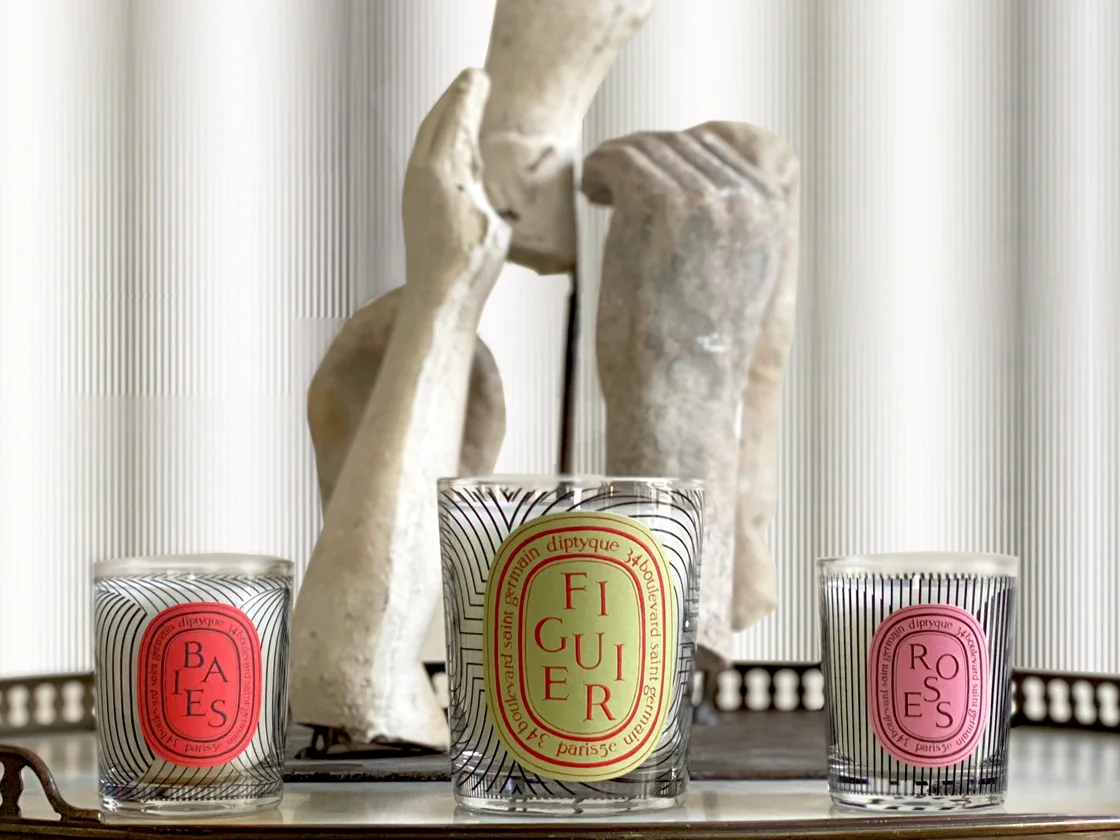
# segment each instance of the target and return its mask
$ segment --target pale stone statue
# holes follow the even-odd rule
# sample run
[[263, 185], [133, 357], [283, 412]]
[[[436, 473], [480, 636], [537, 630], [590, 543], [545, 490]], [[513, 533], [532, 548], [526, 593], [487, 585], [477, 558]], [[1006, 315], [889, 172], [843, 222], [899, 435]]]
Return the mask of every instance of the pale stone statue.
[[368, 305], [348, 322], [323, 360], [310, 389], [308, 409], [324, 506], [324, 525], [301, 589], [293, 620], [291, 705], [296, 721], [343, 730], [353, 742], [403, 742], [447, 748], [448, 727], [433, 695], [418, 653], [438, 603], [440, 584], [435, 479], [458, 472], [485, 473], [492, 469], [505, 427], [501, 384], [489, 352], [474, 340], [481, 311], [506, 255], [542, 273], [570, 270], [576, 263], [574, 165], [582, 118], [612, 61], [649, 15], [652, 0], [498, 0], [486, 71], [466, 71], [426, 118], [419, 131], [406, 176], [403, 207], [407, 256], [405, 287]]
[[448, 726], [419, 656], [423, 640], [441, 599], [435, 481], [458, 470], [476, 333], [482, 309], [507, 255], [511, 230], [491, 208], [480, 180], [478, 134], [489, 89], [486, 73], [471, 68], [459, 76], [420, 125], [406, 173], [402, 205], [406, 250], [406, 276], [396, 320], [372, 393], [352, 440], [325, 513], [323, 528], [306, 573], [293, 616], [291, 706], [295, 721], [345, 730], [354, 742], [407, 742], [444, 750], [449, 746]]
[[[582, 119], [615, 57], [650, 14], [652, 0], [498, 0], [485, 71], [465, 70], [422, 122], [406, 172], [403, 204], [407, 282], [353, 315], [330, 347], [309, 390], [308, 409], [324, 508], [324, 525], [302, 585], [293, 620], [291, 705], [296, 721], [341, 730], [354, 742], [412, 743], [440, 749], [448, 747], [448, 728], [419, 655], [441, 597], [435, 479], [460, 472], [491, 471], [505, 430], [503, 390], [493, 358], [475, 336], [483, 307], [506, 257], [545, 274], [573, 269], [577, 258], [574, 164]], [[599, 370], [607, 405], [607, 472], [705, 478], [708, 504], [702, 576], [699, 667], [711, 670], [731, 658], [731, 636], [773, 609], [775, 578], [765, 535], [775, 504], [776, 435], [781, 385], [792, 333], [796, 280], [797, 158], [781, 140], [749, 125], [709, 122], [685, 132], [634, 135], [605, 144], [586, 160], [583, 189], [593, 202], [614, 207], [604, 260], [597, 334]]]
[[498, 213], [514, 227], [510, 259], [545, 274], [570, 271], [577, 262], [574, 169], [583, 118], [616, 56], [649, 17], [653, 0], [498, 0], [485, 67], [494, 85], [482, 128], [480, 145], [486, 169], [485, 180], [488, 194]]
[[726, 123], [722, 128], [731, 136], [730, 145], [743, 150], [744, 155], [759, 171], [764, 172], [785, 198], [785, 218], [779, 279], [768, 306], [752, 359], [742, 408], [733, 587], [732, 628], [737, 631], [748, 629], [773, 611], [776, 605], [776, 574], [766, 535], [777, 505], [778, 439], [782, 386], [794, 334], [797, 284], [800, 197], [799, 162], [791, 148], [778, 137], [749, 125]]
[[[332, 343], [319, 366], [308, 390], [308, 424], [314, 447], [322, 508], [326, 510], [339, 474], [376, 382], [394, 326], [405, 287], [398, 287], [367, 304], [348, 319]], [[465, 422], [463, 427], [459, 475], [489, 474], [493, 469], [505, 434], [505, 404], [501, 378], [494, 358], [482, 340], [477, 339], [471, 371]]]
[[607, 472], [620, 475], [663, 475], [702, 478], [706, 483], [706, 515], [698, 638], [701, 668], [713, 668], [732, 659], [732, 633], [772, 609], [774, 577], [764, 535], [774, 507], [773, 477], [778, 400], [791, 331], [795, 276], [797, 163], [785, 142], [749, 125], [712, 122], [682, 132], [637, 134], [605, 143], [585, 160], [583, 190], [592, 202], [614, 208], [605, 248], [597, 321], [597, 361], [607, 409]]

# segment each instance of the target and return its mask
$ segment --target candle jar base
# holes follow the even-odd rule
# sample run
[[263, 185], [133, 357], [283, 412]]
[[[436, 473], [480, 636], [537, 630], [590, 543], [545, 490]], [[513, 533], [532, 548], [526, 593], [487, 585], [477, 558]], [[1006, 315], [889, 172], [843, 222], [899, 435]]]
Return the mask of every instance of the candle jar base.
[[[889, 812], [918, 813], [956, 811], [997, 806], [1003, 803], [1007, 786], [1006, 769], [1000, 762], [980, 761], [972, 764], [972, 770], [967, 772], [960, 766], [942, 768], [915, 775], [915, 769], [894, 762], [884, 763], [878, 768], [861, 765], [831, 748], [829, 765], [829, 789], [832, 802], [843, 807]], [[890, 773], [886, 768], [893, 768], [901, 772]]]
[[957, 796], [951, 795], [934, 796], [917, 793], [912, 795], [902, 794], [867, 794], [834, 792], [830, 794], [833, 804], [847, 808], [893, 813], [911, 813], [952, 812], [993, 807], [1002, 805], [1005, 796], [1002, 792], [996, 793], [964, 795]]
[[481, 768], [494, 764], [492, 756], [467, 750], [452, 756], [453, 789], [456, 802], [462, 808], [474, 811], [512, 815], [565, 816], [602, 816], [649, 811], [669, 808], [682, 802], [687, 791], [688, 779], [684, 753], [678, 753], [672, 762], [660, 766], [640, 767], [625, 776], [597, 782], [564, 781], [518, 772], [495, 773]]
[[524, 815], [565, 817], [579, 815], [602, 816], [658, 810], [673, 807], [684, 800], [683, 783], [681, 793], [673, 796], [609, 798], [546, 798], [542, 798], [529, 795], [495, 798], [482, 798], [456, 794], [456, 801], [459, 806], [476, 812], [499, 813], [510, 815]]
[[213, 817], [226, 817], [276, 808], [282, 800], [282, 789], [270, 796], [191, 801], [167, 799], [122, 800], [102, 795], [100, 800], [101, 818], [103, 822], [124, 822], [147, 818], [156, 819], [172, 817], [188, 818]]

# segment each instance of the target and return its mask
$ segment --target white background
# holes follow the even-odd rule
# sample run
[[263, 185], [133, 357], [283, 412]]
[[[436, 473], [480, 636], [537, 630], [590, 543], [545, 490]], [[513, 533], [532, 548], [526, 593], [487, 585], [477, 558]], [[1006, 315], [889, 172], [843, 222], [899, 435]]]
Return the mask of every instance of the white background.
[[[771, 535], [779, 566], [779, 612], [739, 639], [746, 659], [817, 659], [812, 559], [825, 554], [914, 548], [1007, 551], [1025, 560], [1019, 666], [1120, 673], [1120, 346], [1120, 4], [1110, 0], [657, 0], [652, 18], [609, 76], [584, 125], [585, 148], [634, 130], [683, 128], [708, 119], [748, 120], [790, 139], [803, 161], [804, 196], [799, 323], [783, 416], [780, 510]], [[0, 676], [89, 669], [89, 565], [97, 557], [160, 552], [247, 551], [307, 559], [320, 521], [313, 461], [304, 419], [304, 390], [327, 343], [352, 309], [404, 280], [398, 198], [411, 138], [428, 107], [463, 66], [483, 63], [494, 0], [144, 1], [0, 0]], [[498, 469], [530, 473], [555, 469], [566, 281], [507, 268], [485, 313], [482, 331], [505, 377], [510, 427]], [[600, 467], [602, 414], [593, 354], [595, 287], [608, 214], [582, 207], [581, 281], [586, 289], [575, 452], [581, 471]]]

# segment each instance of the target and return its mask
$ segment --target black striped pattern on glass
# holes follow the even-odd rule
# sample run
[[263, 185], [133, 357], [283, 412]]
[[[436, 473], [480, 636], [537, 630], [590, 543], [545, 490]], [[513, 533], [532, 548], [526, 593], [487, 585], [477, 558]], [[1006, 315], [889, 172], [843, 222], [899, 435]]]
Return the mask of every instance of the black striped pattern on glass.
[[[517, 801], [540, 800], [570, 801], [679, 796], [687, 782], [687, 754], [692, 711], [690, 697], [699, 593], [700, 548], [703, 534], [703, 495], [697, 490], [667, 490], [634, 483], [616, 484], [590, 489], [561, 485], [552, 491], [481, 487], [441, 491], [439, 503], [446, 630], [453, 783], [459, 796]], [[679, 627], [674, 693], [664, 732], [651, 756], [631, 774], [595, 784], [564, 782], [543, 777], [521, 767], [502, 746], [487, 715], [482, 654], [485, 587], [491, 564], [503, 540], [513, 530], [542, 515], [576, 510], [603, 511], [625, 515], [642, 523], [657, 536], [669, 562]]]
[[[945, 807], [956, 807], [948, 800], [999, 795], [1006, 790], [1007, 749], [1012, 697], [1011, 662], [1015, 606], [1015, 577], [958, 574], [913, 574], [894, 576], [856, 574], [822, 576], [820, 594], [822, 641], [822, 667], [829, 724], [829, 791], [835, 796], [875, 800], [896, 801], [899, 807], [923, 808], [922, 798], [945, 797]], [[905, 607], [923, 604], [951, 604], [968, 611], [977, 619], [987, 639], [989, 660], [989, 719], [977, 748], [967, 759], [944, 768], [921, 768], [899, 761], [880, 747], [870, 721], [867, 696], [869, 655], [875, 630], [890, 614]]]
[[[204, 575], [189, 577], [168, 575], [139, 578], [100, 579], [94, 583], [95, 690], [102, 802], [141, 803], [147, 801], [207, 801], [275, 796], [281, 792], [287, 717], [288, 654], [292, 580], [284, 576], [256, 577]], [[262, 674], [262, 704], [258, 729], [244, 752], [231, 762], [208, 768], [183, 767], [161, 759], [152, 752], [142, 734], [137, 705], [137, 665], [141, 639], [149, 622], [160, 612], [175, 605], [202, 601], [229, 604], [243, 611], [256, 628], [261, 644]]]

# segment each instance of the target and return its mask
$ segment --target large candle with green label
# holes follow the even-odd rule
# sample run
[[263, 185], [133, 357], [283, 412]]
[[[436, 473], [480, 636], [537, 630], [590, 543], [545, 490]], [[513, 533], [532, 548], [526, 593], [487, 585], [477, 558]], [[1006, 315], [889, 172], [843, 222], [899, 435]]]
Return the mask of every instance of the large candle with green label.
[[449, 479], [440, 483], [440, 519], [443, 554], [453, 775], [459, 802], [473, 808], [551, 812], [604, 812], [669, 806], [679, 799], [686, 787], [691, 682], [703, 516], [702, 494], [698, 483], [665, 479], [570, 478]]

